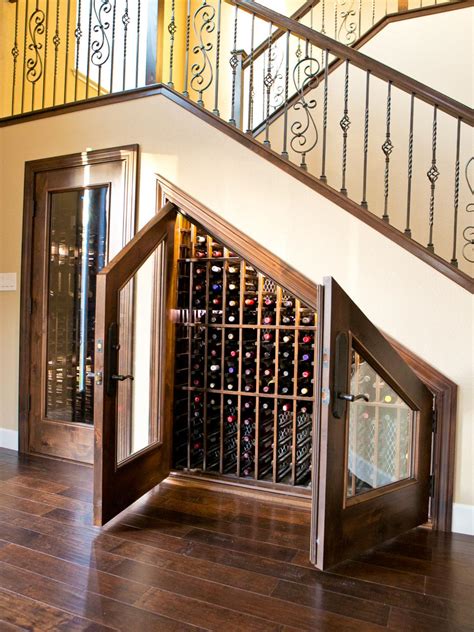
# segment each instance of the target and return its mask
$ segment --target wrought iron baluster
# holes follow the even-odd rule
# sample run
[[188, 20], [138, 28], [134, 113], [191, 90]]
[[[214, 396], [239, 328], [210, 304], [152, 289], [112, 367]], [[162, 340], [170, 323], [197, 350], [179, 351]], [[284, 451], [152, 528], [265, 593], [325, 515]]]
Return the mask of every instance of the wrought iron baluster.
[[67, 99], [68, 73], [69, 63], [70, 34], [70, 27], [71, 23], [70, 21], [71, 3], [67, 1], [66, 30], [65, 57], [64, 83], [64, 94], [63, 103], [66, 103]]
[[24, 22], [24, 35], [23, 58], [22, 86], [21, 107], [21, 113], [25, 112], [24, 111], [24, 106], [26, 82], [27, 62], [27, 44], [28, 24], [29, 0], [26, 0]]
[[362, 0], [359, 0], [358, 15], [358, 32], [359, 38], [361, 37], [362, 33]]
[[293, 70], [293, 78], [295, 89], [299, 97], [292, 109], [297, 112], [300, 111], [304, 114], [303, 121], [297, 120], [292, 123], [290, 130], [293, 135], [290, 142], [290, 146], [293, 151], [301, 156], [300, 167], [307, 172], [306, 156], [316, 145], [318, 141], [318, 130], [311, 111], [316, 107], [317, 101], [313, 98], [308, 101], [305, 97], [306, 89], [311, 83], [315, 89], [317, 86], [317, 81], [313, 82], [317, 77], [320, 69], [319, 61], [309, 55], [309, 42], [306, 40], [305, 55], [298, 62]]
[[452, 266], [458, 267], [457, 252], [457, 241], [458, 219], [459, 198], [460, 182], [460, 153], [461, 131], [461, 118], [458, 118], [457, 124], [456, 147], [455, 173], [454, 186], [454, 215], [453, 238], [453, 248], [451, 262]]
[[213, 73], [212, 64], [209, 55], [213, 47], [212, 41], [204, 42], [204, 35], [213, 33], [215, 26], [215, 11], [214, 7], [208, 4], [207, 0], [203, 0], [202, 4], [198, 8], [195, 12], [193, 18], [193, 28], [197, 43], [193, 48], [193, 53], [196, 55], [200, 54], [202, 58], [200, 62], [195, 62], [191, 68], [192, 75], [190, 83], [191, 88], [198, 93], [198, 104], [204, 108], [203, 94], [212, 85], [213, 79]]
[[98, 68], [97, 94], [100, 95], [102, 80], [102, 69], [104, 65], [110, 57], [111, 52], [111, 48], [107, 33], [110, 28], [110, 23], [107, 18], [108, 14], [112, 11], [112, 5], [110, 0], [93, 0], [93, 6], [95, 18], [95, 23], [93, 27], [93, 31], [98, 37], [91, 43], [90, 58], [91, 63]]
[[270, 21], [269, 26], [268, 49], [268, 65], [267, 72], [264, 79], [264, 85], [266, 89], [266, 95], [265, 134], [264, 145], [270, 147], [269, 133], [270, 103], [270, 94], [272, 86], [274, 82], [274, 78], [272, 74], [272, 31], [273, 25]]
[[386, 113], [386, 136], [385, 141], [382, 146], [382, 150], [385, 156], [384, 187], [384, 212], [382, 218], [384, 221], [389, 222], [388, 208], [389, 186], [390, 156], [394, 148], [391, 138], [391, 94], [392, 82], [389, 80], [388, 85]]
[[431, 166], [427, 173], [430, 184], [429, 220], [429, 240], [427, 245], [427, 249], [434, 254], [433, 232], [434, 226], [435, 198], [436, 182], [439, 177], [440, 173], [437, 166], [437, 108], [435, 104], [433, 114], [432, 141], [432, 161]]
[[11, 114], [14, 115], [15, 105], [15, 90], [16, 86], [17, 66], [18, 58], [20, 53], [18, 43], [18, 33], [19, 11], [19, 5], [18, 1], [15, 5], [15, 16], [14, 39], [13, 46], [11, 50], [13, 61], [12, 86]]
[[411, 203], [412, 187], [413, 165], [414, 132], [414, 114], [415, 94], [412, 92], [410, 104], [410, 119], [409, 128], [408, 151], [408, 170], [407, 179], [408, 183], [407, 188], [407, 204], [406, 227], [404, 231], [404, 234], [411, 238], [411, 229], [410, 225], [411, 219]]
[[346, 60], [345, 65], [344, 95], [344, 107], [343, 116], [340, 122], [340, 126], [342, 130], [343, 134], [342, 161], [342, 176], [341, 193], [347, 195], [346, 181], [347, 161], [347, 149], [348, 133], [351, 123], [348, 112], [349, 84], [349, 60]]
[[232, 125], [236, 125], [235, 114], [235, 99], [236, 89], [237, 67], [239, 60], [237, 54], [237, 43], [238, 21], [238, 7], [236, 4], [234, 15], [233, 45], [233, 50], [231, 54], [230, 63], [232, 71], [232, 80], [231, 103], [231, 116], [229, 121]]
[[57, 0], [56, 9], [56, 15], [55, 32], [53, 38], [53, 42], [55, 50], [54, 63], [53, 88], [53, 105], [56, 105], [56, 89], [58, 69], [58, 58], [60, 42], [59, 26], [60, 22], [60, 0]]
[[[43, 72], [42, 102], [42, 109], [44, 109], [47, 90], [46, 80], [47, 76], [47, 60], [48, 46], [49, 24], [49, 0], [46, 0], [45, 15], [45, 37], [44, 41]], [[31, 107], [34, 109], [34, 106]]]
[[372, 0], [372, 27], [375, 23], [375, 0]]
[[173, 77], [174, 50], [174, 45], [176, 29], [175, 12], [175, 0], [172, 0], [171, 7], [171, 17], [170, 21], [168, 25], [168, 30], [170, 37], [170, 51], [169, 74], [169, 78], [168, 85], [172, 88], [174, 88]]
[[[469, 224], [463, 231], [463, 238], [465, 242], [462, 251], [463, 257], [470, 263], [474, 263], [474, 255], [472, 252], [470, 257], [467, 253], [469, 247], [473, 248], [474, 244], [474, 226]], [[474, 187], [471, 181], [470, 167], [474, 162], [474, 157], [471, 157], [468, 161], [465, 168], [465, 177], [471, 196], [474, 196]], [[466, 206], [466, 212], [473, 213], [474, 211], [474, 202], [469, 202]]]
[[220, 59], [221, 37], [221, 6], [222, 0], [218, 0], [217, 28], [216, 45], [215, 70], [215, 92], [214, 107], [213, 112], [216, 116], [220, 115], [218, 106], [219, 102], [219, 79]]
[[186, 35], [185, 52], [184, 85], [183, 96], [189, 97], [188, 87], [189, 73], [189, 61], [190, 39], [191, 17], [190, 11], [191, 7], [191, 0], [187, 0], [186, 17]]
[[324, 81], [323, 104], [323, 127], [322, 150], [322, 163], [320, 180], [327, 183], [326, 168], [327, 137], [328, 109], [328, 62], [329, 50], [325, 49], [324, 72]]
[[285, 79], [285, 103], [284, 118], [283, 141], [283, 145], [282, 156], [288, 160], [289, 156], [287, 148], [288, 130], [288, 107], [289, 85], [289, 65], [290, 43], [290, 31], [287, 31], [286, 46], [286, 56]]
[[[126, 0], [124, 12], [122, 16], [122, 21], [124, 33], [123, 56], [123, 69], [122, 86], [122, 90], [125, 90], [126, 86], [127, 57], [128, 37], [128, 29], [131, 19], [129, 13], [129, 5], [128, 0]], [[174, 5], [174, 0], [173, 1], [173, 7]], [[174, 40], [174, 34], [173, 37]]]
[[75, 71], [74, 101], [77, 101], [78, 83], [79, 70], [80, 48], [82, 36], [83, 35], [81, 22], [82, 10], [82, 0], [78, 0], [77, 17], [77, 23], [75, 31], [76, 48]]
[[[339, 41], [346, 40], [343, 42], [347, 45], [353, 44], [356, 39], [356, 30], [357, 26], [355, 20], [354, 20], [356, 13], [353, 7], [354, 0], [336, 0], [335, 9], [335, 39]], [[341, 20], [339, 25], [338, 18], [338, 6], [341, 10], [340, 15]]]
[[137, 39], [136, 48], [136, 61], [135, 82], [135, 87], [138, 87], [139, 73], [140, 46], [141, 21], [141, 0], [137, 0], [137, 24], [136, 35]]
[[251, 31], [251, 52], [249, 78], [249, 95], [248, 118], [248, 124], [247, 133], [252, 135], [253, 131], [253, 119], [254, 97], [254, 42], [255, 20], [255, 14], [252, 14]]
[[117, 1], [115, 0], [113, 1], [112, 22], [111, 45], [110, 62], [110, 83], [109, 92], [113, 93], [114, 74], [115, 58], [115, 51], [116, 29], [116, 21], [117, 5]]
[[91, 51], [92, 26], [92, 18], [93, 4], [94, 0], [90, 0], [89, 9], [88, 32], [87, 57], [86, 85], [86, 92], [85, 96], [86, 100], [89, 96], [90, 76]]
[[[31, 85], [31, 109], [34, 110], [35, 92], [36, 83], [43, 77], [44, 69], [44, 61], [41, 55], [43, 49], [43, 45], [40, 39], [45, 33], [45, 24], [46, 14], [39, 6], [39, 1], [36, 0], [35, 8], [29, 17], [26, 13], [27, 26], [31, 41], [27, 49], [32, 52], [32, 57], [25, 58], [26, 64], [25, 69], [26, 75], [26, 79]], [[25, 31], [25, 56], [26, 52], [27, 35]]]
[[370, 88], [370, 78], [371, 72], [369, 69], [366, 74], [366, 89], [365, 102], [364, 125], [364, 146], [363, 153], [364, 151], [363, 168], [363, 189], [361, 206], [366, 209], [368, 208], [367, 198], [367, 177], [368, 157], [369, 135], [369, 110]]

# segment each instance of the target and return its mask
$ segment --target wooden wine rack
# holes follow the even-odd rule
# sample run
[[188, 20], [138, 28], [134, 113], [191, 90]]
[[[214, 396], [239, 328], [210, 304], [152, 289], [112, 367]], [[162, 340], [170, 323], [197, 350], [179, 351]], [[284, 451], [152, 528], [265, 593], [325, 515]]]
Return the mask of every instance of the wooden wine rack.
[[180, 215], [178, 221], [179, 236], [176, 335], [174, 448], [174, 468], [198, 475], [223, 478], [249, 485], [289, 491], [305, 495], [310, 491], [316, 355], [317, 314], [294, 296]]

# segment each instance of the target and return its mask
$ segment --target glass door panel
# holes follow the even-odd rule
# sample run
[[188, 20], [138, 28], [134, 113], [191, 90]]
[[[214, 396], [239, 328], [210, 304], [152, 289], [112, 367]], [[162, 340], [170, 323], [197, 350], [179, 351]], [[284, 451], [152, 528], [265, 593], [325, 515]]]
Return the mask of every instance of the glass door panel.
[[348, 499], [378, 488], [412, 477], [413, 450], [414, 413], [408, 405], [376, 371], [366, 359], [357, 351], [353, 349], [351, 355], [351, 366], [350, 393], [359, 393], [365, 395], [368, 401], [360, 400], [354, 401], [349, 408], [349, 435], [347, 445], [348, 478], [346, 487]]
[[[163, 346], [163, 325], [165, 317], [164, 307], [165, 301], [162, 279], [165, 249], [163, 241], [121, 289], [119, 294], [120, 318], [118, 326], [120, 342], [118, 351], [117, 398], [118, 402], [117, 421], [118, 429], [117, 464], [160, 440], [160, 413], [162, 380], [159, 376], [158, 368]], [[131, 311], [122, 308], [132, 301]]]
[[108, 186], [50, 193], [49, 230], [47, 317], [47, 331], [46, 419], [89, 424], [93, 424], [93, 392], [95, 301], [96, 275], [104, 267], [106, 260]]

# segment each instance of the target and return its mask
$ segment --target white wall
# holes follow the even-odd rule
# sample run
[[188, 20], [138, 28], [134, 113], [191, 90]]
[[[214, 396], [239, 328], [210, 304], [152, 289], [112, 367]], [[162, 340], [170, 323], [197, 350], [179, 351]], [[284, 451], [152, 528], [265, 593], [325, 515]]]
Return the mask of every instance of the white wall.
[[[474, 506], [473, 425], [473, 300], [470, 294], [395, 244], [244, 147], [164, 98], [160, 96], [63, 115], [0, 129], [0, 271], [20, 271], [24, 162], [29, 160], [81, 151], [88, 147], [96, 149], [137, 142], [141, 145], [140, 220], [141, 225], [154, 213], [155, 193], [154, 173], [163, 175], [316, 282], [326, 275], [333, 275], [374, 323], [459, 385], [459, 426], [457, 438], [455, 502]], [[0, 417], [3, 427], [15, 430], [17, 421], [17, 403], [19, 291], [0, 294], [1, 325], [0, 330]]]

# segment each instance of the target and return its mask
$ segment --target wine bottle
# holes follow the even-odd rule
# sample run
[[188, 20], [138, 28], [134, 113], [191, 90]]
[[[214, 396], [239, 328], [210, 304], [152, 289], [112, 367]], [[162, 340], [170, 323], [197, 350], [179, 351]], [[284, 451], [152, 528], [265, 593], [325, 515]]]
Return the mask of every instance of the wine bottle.
[[228, 288], [230, 291], [234, 291], [238, 289], [238, 285], [232, 282], [228, 284]]
[[231, 274], [235, 274], [239, 272], [240, 270], [239, 266], [231, 265], [228, 267], [228, 272]]
[[222, 272], [222, 266], [217, 265], [213, 265], [211, 268], [212, 272], [218, 273]]
[[256, 303], [256, 299], [251, 297], [247, 297], [244, 302], [246, 306], [254, 306]]
[[295, 337], [291, 334], [287, 334], [289, 333], [282, 335], [282, 342], [286, 344], [289, 344], [293, 342], [294, 338]]
[[265, 342], [271, 342], [273, 339], [273, 333], [269, 332], [265, 332], [262, 337]]

